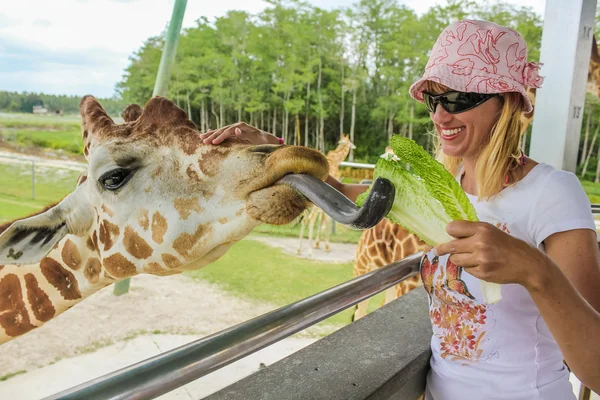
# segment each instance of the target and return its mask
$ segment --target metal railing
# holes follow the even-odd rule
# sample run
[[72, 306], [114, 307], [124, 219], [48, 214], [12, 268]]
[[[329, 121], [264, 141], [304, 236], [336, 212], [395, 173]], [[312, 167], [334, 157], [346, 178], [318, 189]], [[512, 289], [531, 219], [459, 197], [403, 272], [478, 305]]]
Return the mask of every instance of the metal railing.
[[152, 399], [208, 374], [267, 346], [303, 330], [396, 284], [417, 274], [422, 253], [420, 252], [382, 268], [361, 276], [312, 296], [217, 333], [182, 346], [46, 398], [47, 399]]

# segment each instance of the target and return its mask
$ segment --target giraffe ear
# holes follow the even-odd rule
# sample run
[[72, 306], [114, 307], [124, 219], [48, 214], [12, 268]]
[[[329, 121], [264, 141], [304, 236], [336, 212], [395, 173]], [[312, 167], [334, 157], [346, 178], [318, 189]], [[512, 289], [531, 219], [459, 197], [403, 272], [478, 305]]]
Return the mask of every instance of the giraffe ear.
[[124, 120], [126, 122], [131, 122], [137, 120], [142, 114], [143, 110], [141, 106], [137, 104], [130, 104], [125, 107], [125, 108], [121, 114], [121, 116]]
[[86, 185], [82, 184], [72, 193], [67, 196], [59, 203], [46, 211], [28, 218], [15, 221], [0, 236], [0, 265], [13, 264], [33, 264], [39, 262], [68, 234], [80, 234], [87, 232], [93, 221], [93, 207], [82, 197], [85, 192], [81, 188]]
[[109, 116], [97, 100], [92, 95], [87, 95], [81, 99], [79, 108], [82, 119], [82, 136], [84, 147], [84, 154], [87, 158], [89, 154], [90, 148], [94, 139], [109, 135], [112, 127], [115, 126], [114, 121]]

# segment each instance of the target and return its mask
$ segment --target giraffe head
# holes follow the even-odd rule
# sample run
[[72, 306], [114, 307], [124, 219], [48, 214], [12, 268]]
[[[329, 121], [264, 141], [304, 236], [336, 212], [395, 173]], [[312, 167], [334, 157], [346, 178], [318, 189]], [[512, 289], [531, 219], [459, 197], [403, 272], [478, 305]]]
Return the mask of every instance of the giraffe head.
[[162, 97], [151, 98], [143, 110], [138, 106], [130, 106], [123, 114], [126, 123], [116, 125], [93, 96], [83, 97], [80, 107], [85, 155], [88, 161], [88, 170], [76, 189], [48, 211], [14, 223], [0, 237], [0, 264], [30, 264], [40, 262], [61, 240], [69, 255], [58, 261], [68, 264], [64, 258], [92, 260], [83, 272], [90, 281], [125, 278], [143, 272], [160, 275], [176, 273], [186, 269], [197, 268], [212, 262], [260, 223], [285, 224], [297, 217], [308, 204], [304, 197], [287, 185], [274, 185], [283, 175], [301, 173], [324, 180], [328, 173], [328, 162], [319, 152], [303, 147], [272, 145], [253, 146], [235, 141], [216, 146], [203, 144], [196, 127], [174, 103]]
[[356, 149], [356, 146], [351, 142], [350, 137], [349, 135], [345, 134], [341, 134], [340, 139], [338, 142], [338, 148], [345, 148], [352, 149]]

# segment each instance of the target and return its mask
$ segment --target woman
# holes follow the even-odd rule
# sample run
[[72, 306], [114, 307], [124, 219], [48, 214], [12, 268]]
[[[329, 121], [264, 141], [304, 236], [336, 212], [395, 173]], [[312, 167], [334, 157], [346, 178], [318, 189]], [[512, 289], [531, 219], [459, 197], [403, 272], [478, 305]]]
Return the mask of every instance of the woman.
[[[516, 31], [485, 21], [464, 20], [451, 24], [438, 36], [422, 78], [411, 86], [410, 95], [426, 104], [437, 133], [438, 144], [437, 157], [458, 180], [476, 209], [480, 222], [456, 221], [448, 225], [447, 232], [456, 239], [429, 251], [423, 257], [421, 273], [430, 298], [430, 315], [433, 327], [431, 369], [427, 380], [426, 399], [532, 399], [559, 400], [574, 398], [565, 361], [582, 383], [596, 391], [600, 391], [600, 280], [600, 263], [595, 226], [587, 197], [575, 175], [525, 157], [520, 151], [520, 113], [531, 111], [532, 106], [525, 90], [527, 86], [539, 87], [543, 79], [537, 75], [537, 64], [526, 62], [527, 49], [523, 38]], [[218, 143], [235, 134], [255, 143], [278, 143], [273, 136], [242, 124], [203, 134], [206, 142]], [[485, 304], [480, 291], [480, 279], [502, 284], [502, 300], [495, 304]], [[363, 185], [344, 185], [330, 177], [327, 182], [352, 199], [367, 188]]]

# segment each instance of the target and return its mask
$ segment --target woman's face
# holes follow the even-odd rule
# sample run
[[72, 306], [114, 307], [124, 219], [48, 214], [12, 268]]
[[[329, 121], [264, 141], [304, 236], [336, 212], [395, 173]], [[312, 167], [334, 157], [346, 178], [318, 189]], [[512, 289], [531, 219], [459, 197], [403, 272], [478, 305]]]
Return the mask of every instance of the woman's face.
[[442, 150], [446, 156], [465, 158], [476, 158], [489, 140], [491, 130], [499, 117], [502, 105], [502, 98], [499, 96], [495, 96], [478, 106], [462, 113], [454, 114], [448, 113], [441, 105], [437, 105], [434, 113], [429, 113], [440, 139]]

